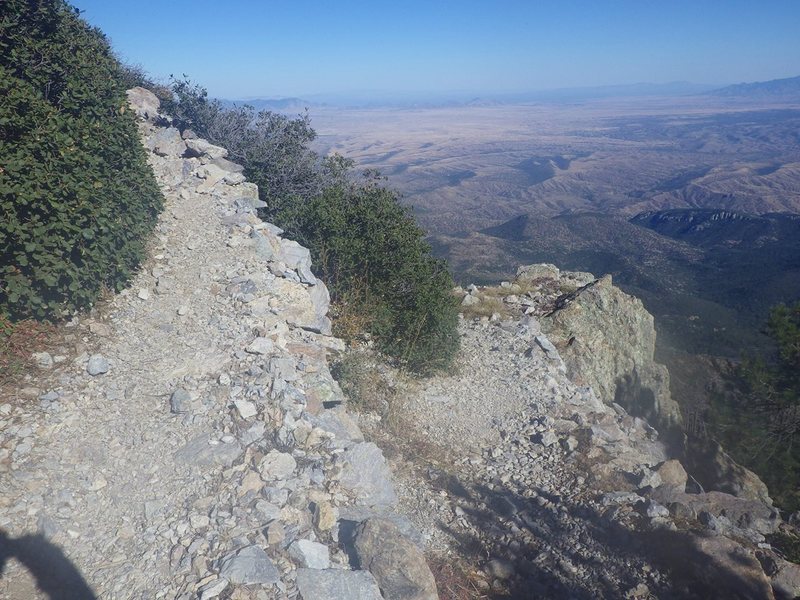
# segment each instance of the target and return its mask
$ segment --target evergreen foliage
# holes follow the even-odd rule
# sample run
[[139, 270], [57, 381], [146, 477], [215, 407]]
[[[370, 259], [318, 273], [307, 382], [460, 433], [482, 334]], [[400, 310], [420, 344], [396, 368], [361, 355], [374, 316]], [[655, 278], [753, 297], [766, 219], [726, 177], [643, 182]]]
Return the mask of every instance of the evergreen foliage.
[[151, 231], [163, 201], [141, 146], [134, 116], [127, 109], [120, 64], [114, 59], [104, 35], [81, 20], [77, 11], [62, 0], [4, 0], [0, 5], [0, 310], [15, 318], [58, 318], [93, 303], [104, 288], [120, 289], [142, 260], [146, 235]]
[[[370, 177], [365, 183], [354, 183], [344, 180], [327, 186], [322, 193], [282, 214], [285, 220], [292, 223], [294, 237], [312, 250], [314, 262], [329, 287], [336, 310], [338, 332], [346, 337], [367, 332], [375, 338], [379, 349], [398, 360], [400, 364], [418, 372], [427, 372], [449, 366], [458, 348], [457, 323], [457, 303], [451, 292], [453, 282], [443, 261], [434, 259], [420, 229], [412, 216], [400, 203], [397, 194]], [[348, 325], [357, 324], [356, 331], [348, 331]]]
[[746, 359], [738, 371], [745, 393], [718, 399], [713, 408], [712, 424], [723, 445], [739, 461], [759, 474], [764, 480], [780, 506], [791, 511], [800, 510], [800, 491], [797, 486], [800, 481], [800, 301], [791, 306], [780, 305], [772, 309], [766, 331], [777, 344], [777, 356], [769, 362], [762, 357]]
[[268, 205], [261, 215], [284, 228], [289, 236], [311, 249], [315, 269], [328, 285], [334, 302], [333, 313], [337, 334], [347, 338], [369, 333], [382, 351], [396, 358], [400, 364], [420, 373], [448, 366], [458, 348], [457, 305], [451, 293], [453, 283], [444, 263], [433, 258], [420, 228], [394, 192], [383, 185], [373, 172], [363, 181], [353, 181], [352, 162], [337, 155], [323, 161], [309, 146], [316, 136], [307, 114], [293, 119], [270, 111], [257, 112], [251, 107], [225, 107], [221, 102], [209, 99], [205, 89], [185, 79], [173, 80], [174, 102], [165, 108], [182, 126], [229, 150], [230, 158], [244, 165], [247, 177], [259, 186], [260, 198]]

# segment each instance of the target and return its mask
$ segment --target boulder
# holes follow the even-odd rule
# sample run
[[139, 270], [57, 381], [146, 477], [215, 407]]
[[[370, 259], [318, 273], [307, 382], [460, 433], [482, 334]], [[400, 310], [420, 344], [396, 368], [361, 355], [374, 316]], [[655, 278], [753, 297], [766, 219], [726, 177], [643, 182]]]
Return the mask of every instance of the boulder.
[[372, 442], [365, 442], [354, 445], [343, 453], [344, 466], [342, 471], [340, 483], [347, 490], [356, 495], [356, 503], [362, 506], [372, 506], [387, 507], [394, 506], [397, 502], [397, 497], [393, 486], [389, 469], [381, 450]]
[[292, 543], [289, 547], [289, 555], [302, 567], [316, 569], [328, 569], [330, 565], [329, 549], [326, 545], [308, 540], [300, 539]]
[[732, 495], [715, 491], [698, 494], [692, 494], [671, 490], [666, 486], [662, 486], [652, 492], [651, 499], [666, 505], [678, 503], [687, 510], [699, 515], [704, 512], [714, 517], [724, 517], [729, 520], [731, 524], [740, 529], [754, 531], [762, 535], [766, 535], [776, 531], [781, 523], [779, 512], [775, 509], [759, 501], [736, 497]]
[[425, 537], [408, 518], [381, 507], [372, 508], [361, 506], [341, 506], [339, 510], [338, 520], [339, 538], [351, 556], [355, 559], [355, 550], [353, 546], [358, 527], [366, 520], [376, 517], [389, 521], [397, 527], [404, 537], [411, 541], [422, 551], [425, 547]]
[[311, 258], [309, 249], [302, 246], [294, 240], [280, 239], [280, 254], [278, 259], [285, 264], [287, 268], [296, 270], [301, 280], [305, 283], [316, 283], [316, 279], [311, 271]]
[[225, 171], [232, 173], [244, 173], [244, 166], [233, 162], [223, 157], [218, 157], [220, 158], [215, 158], [209, 161], [209, 163], [214, 165]]
[[[185, 140], [186, 151], [187, 155], [197, 157], [206, 156], [213, 160], [225, 158], [228, 154], [227, 149], [212, 144], [206, 140], [197, 138]], [[219, 168], [220, 168], [220, 165], [215, 165]], [[234, 172], [240, 172], [239, 170]], [[224, 168], [220, 170], [225, 170]]]
[[158, 111], [160, 107], [160, 101], [155, 94], [145, 88], [137, 86], [127, 91], [128, 104], [138, 117], [154, 123], [159, 119]]
[[207, 164], [199, 167], [196, 171], [197, 176], [204, 180], [197, 188], [198, 192], [207, 192], [214, 188], [216, 184], [224, 179], [228, 174], [228, 172], [212, 164]]
[[290, 326], [297, 327], [330, 336], [331, 330], [331, 323], [327, 315], [330, 302], [330, 297], [326, 286], [320, 280], [316, 285], [306, 286], [284, 279], [277, 278], [274, 282], [271, 296], [256, 299], [248, 304], [248, 308], [254, 316], [266, 316], [273, 313], [273, 309], [270, 305], [270, 300], [274, 297], [278, 297], [281, 301], [276, 309], [281, 317], [285, 319]]
[[351, 571], [339, 569], [329, 569], [323, 570], [302, 568], [297, 570], [296, 582], [302, 600], [384, 600], [374, 578], [368, 571]]
[[478, 296], [471, 294], [466, 294], [461, 302], [461, 306], [467, 307], [470, 306], [475, 305], [480, 303], [480, 299]]
[[737, 463], [725, 452], [720, 444], [713, 440], [702, 440], [692, 439], [688, 446], [686, 456], [686, 464], [693, 477], [707, 490], [721, 491], [742, 498], [759, 501], [769, 506], [773, 504], [766, 484], [753, 472]]
[[152, 136], [148, 140], [152, 152], [160, 156], [166, 157], [177, 158], [182, 156], [186, 149], [186, 145], [179, 132], [176, 128], [161, 128]]
[[222, 560], [219, 575], [233, 584], [274, 584], [280, 580], [280, 573], [263, 549], [258, 546], [252, 545], [230, 554]]
[[661, 484], [677, 491], [681, 492], [685, 491], [688, 478], [686, 471], [680, 462], [674, 458], [663, 462], [653, 470], [660, 477]]
[[361, 567], [368, 570], [375, 577], [385, 600], [439, 600], [435, 581], [422, 553], [416, 546], [403, 536], [399, 529], [390, 520], [379, 518], [369, 518], [357, 528], [354, 544], [357, 558]]
[[534, 264], [534, 265], [519, 266], [516, 275], [516, 282], [519, 283], [530, 282], [539, 279], [559, 279], [560, 271], [555, 265], [549, 264]]
[[266, 481], [272, 481], [286, 479], [292, 476], [297, 464], [291, 454], [280, 452], [276, 450], [272, 450], [264, 456], [259, 464], [259, 469], [262, 478]]

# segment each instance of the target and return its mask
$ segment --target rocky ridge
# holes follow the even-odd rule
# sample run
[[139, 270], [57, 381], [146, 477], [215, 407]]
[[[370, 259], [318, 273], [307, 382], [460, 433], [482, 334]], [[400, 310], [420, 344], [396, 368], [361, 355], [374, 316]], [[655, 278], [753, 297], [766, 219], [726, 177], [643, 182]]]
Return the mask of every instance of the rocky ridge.
[[[417, 382], [384, 368], [385, 387], [393, 389], [400, 423], [392, 427], [380, 424], [393, 416], [385, 415], [367, 430], [371, 434], [390, 438], [401, 430], [413, 441], [392, 461], [400, 480], [401, 506], [438, 551], [464, 557], [472, 566], [473, 597], [481, 594], [525, 598], [794, 598], [800, 591], [800, 569], [773, 550], [765, 537], [787, 528], [754, 474], [748, 485], [726, 491], [703, 489], [645, 419], [633, 415], [611, 397], [598, 396], [585, 380], [599, 372], [596, 366], [581, 374], [568, 364], [569, 344], [554, 335], [551, 342], [548, 321], [566, 306], [605, 306], [611, 323], [649, 323], [638, 312], [642, 307], [591, 274], [561, 272], [551, 265], [523, 267], [517, 280], [494, 288], [472, 286], [461, 292], [466, 315], [461, 325], [462, 351], [455, 374]], [[609, 345], [594, 360], [646, 372], [653, 354]], [[614, 351], [637, 357], [638, 365], [613, 359]], [[421, 463], [415, 456], [423, 445], [432, 446]], [[637, 338], [636, 330], [619, 333], [622, 340]], [[615, 333], [606, 331], [595, 336], [611, 340]], [[601, 326], [596, 312], [588, 321]], [[621, 370], [608, 380], [612, 382], [625, 373]], [[583, 324], [574, 331], [590, 332]]]
[[[328, 366], [327, 353], [344, 350], [342, 342], [331, 336], [327, 288], [311, 272], [310, 252], [255, 215], [260, 205], [256, 186], [246, 181], [242, 167], [228, 160], [226, 150], [177, 131], [158, 111], [158, 99], [145, 89], [130, 90], [130, 104], [141, 118], [142, 139], [167, 202], [151, 245], [151, 258], [129, 287], [100, 308], [67, 324], [59, 353], [36, 356], [40, 371], [10, 397], [0, 399], [0, 518], [2, 554], [10, 559], [0, 584], [0, 596], [11, 598], [56, 597], [247, 599], [300, 598], [304, 600], [437, 598], [436, 588], [409, 521], [392, 511], [397, 499], [386, 461], [377, 445], [365, 441]], [[390, 566], [403, 563], [401, 579]]]

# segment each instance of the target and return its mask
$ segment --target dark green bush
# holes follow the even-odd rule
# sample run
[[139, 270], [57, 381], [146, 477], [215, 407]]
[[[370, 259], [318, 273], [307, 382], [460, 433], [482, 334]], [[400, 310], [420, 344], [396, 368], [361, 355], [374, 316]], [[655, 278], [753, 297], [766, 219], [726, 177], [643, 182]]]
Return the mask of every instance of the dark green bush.
[[58, 318], [93, 303], [104, 288], [120, 289], [142, 260], [145, 241], [155, 222], [163, 201], [141, 146], [134, 117], [127, 109], [120, 65], [112, 55], [104, 35], [81, 20], [76, 10], [62, 0], [4, 0], [0, 5], [0, 311], [15, 317]]
[[457, 331], [457, 303], [451, 293], [453, 282], [444, 262], [433, 258], [423, 232], [417, 225], [413, 217], [400, 203], [396, 193], [373, 180], [360, 184], [341, 181], [330, 185], [320, 194], [282, 215], [292, 226], [291, 235], [311, 249], [315, 265], [328, 285], [338, 313], [339, 332], [348, 337], [347, 327], [354, 322], [359, 329], [374, 336], [380, 349], [414, 371], [427, 372], [449, 366], [459, 346]]

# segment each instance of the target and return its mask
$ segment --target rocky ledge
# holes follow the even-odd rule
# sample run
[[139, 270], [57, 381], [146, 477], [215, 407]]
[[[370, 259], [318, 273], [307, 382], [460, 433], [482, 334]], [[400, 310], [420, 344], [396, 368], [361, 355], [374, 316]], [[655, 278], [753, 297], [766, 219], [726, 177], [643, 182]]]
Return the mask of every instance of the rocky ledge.
[[[613, 287], [610, 278], [562, 271], [551, 265], [521, 266], [517, 279], [494, 287], [471, 286], [459, 291], [465, 315], [461, 325], [462, 351], [455, 374], [412, 382], [384, 367], [385, 387], [395, 389], [406, 435], [434, 444], [424, 469], [397, 469], [405, 474], [399, 486], [403, 509], [440, 550], [467, 558], [477, 570], [473, 585], [483, 593], [516, 597], [635, 598], [793, 598], [800, 594], [800, 569], [772, 548], [767, 538], [778, 531], [797, 533], [793, 526], [783, 522], [759, 477], [729, 460], [718, 448], [712, 463], [727, 475], [714, 478], [685, 467], [681, 446], [664, 439], [641, 415], [651, 416], [670, 432], [677, 419], [664, 369], [653, 362], [654, 325], [639, 301]], [[637, 395], [625, 394], [636, 380]], [[403, 459], [415, 463], [412, 448]]]

